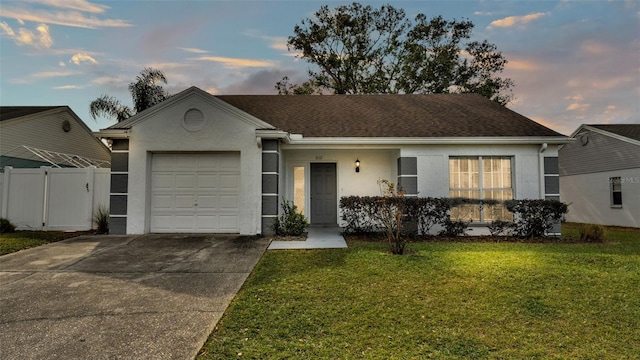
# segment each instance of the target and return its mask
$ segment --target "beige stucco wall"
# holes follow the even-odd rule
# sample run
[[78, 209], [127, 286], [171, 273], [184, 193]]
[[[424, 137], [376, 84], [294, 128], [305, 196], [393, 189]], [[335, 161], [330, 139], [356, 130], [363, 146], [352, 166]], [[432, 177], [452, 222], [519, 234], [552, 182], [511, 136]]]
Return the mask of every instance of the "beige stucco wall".
[[[285, 147], [281, 152], [282, 160], [281, 166], [280, 189], [284, 189], [281, 194], [288, 199], [293, 199], [293, 167], [298, 166], [305, 166], [305, 180], [309, 179], [310, 163], [336, 163], [338, 187], [338, 202], [341, 197], [353, 195], [364, 196], [375, 196], [381, 194], [377, 181], [381, 179], [388, 180], [395, 183], [397, 179], [396, 161], [399, 153], [397, 149], [386, 149], [382, 150], [351, 148], [329, 150], [317, 149], [297, 149]], [[310, 208], [309, 196], [310, 182], [306, 180], [305, 184], [306, 202], [306, 209]], [[360, 172], [355, 173], [355, 162], [357, 158], [361, 161]]]
[[[183, 100], [152, 114], [134, 126], [130, 133], [129, 168], [129, 182], [127, 212], [127, 234], [141, 234], [149, 231], [149, 208], [151, 159], [153, 152], [200, 152], [233, 151], [240, 152], [241, 169], [240, 234], [257, 234], [260, 230], [261, 176], [261, 150], [256, 142], [255, 127], [227, 111], [228, 105], [212, 97], [203, 97], [195, 94]], [[205, 117], [205, 123], [202, 129], [195, 131], [188, 131], [182, 124], [184, 113], [193, 108], [201, 110]]]
[[[287, 199], [293, 199], [293, 167], [304, 166], [306, 171], [306, 179], [309, 179], [309, 164], [315, 162], [329, 162], [337, 164], [338, 200], [343, 196], [356, 195], [362, 196], [371, 195], [380, 195], [381, 191], [377, 181], [383, 178], [397, 184], [397, 158], [402, 157], [417, 157], [418, 177], [418, 196], [445, 197], [449, 196], [449, 165], [448, 160], [450, 156], [513, 156], [514, 197], [518, 199], [533, 199], [544, 198], [543, 179], [543, 157], [557, 157], [557, 146], [549, 146], [541, 152], [541, 145], [479, 145], [426, 145], [379, 149], [348, 147], [337, 149], [299, 149], [292, 146], [285, 146], [281, 152], [283, 161], [281, 165], [280, 188]], [[309, 181], [306, 181], [306, 208], [309, 208]], [[359, 173], [355, 172], [355, 159], [360, 159], [361, 169]]]
[[514, 197], [518, 199], [534, 199], [543, 198], [543, 189], [541, 189], [542, 157], [557, 157], [557, 148], [549, 145], [542, 154], [540, 145], [479, 145], [435, 145], [413, 146], [403, 148], [400, 156], [407, 157], [417, 156], [418, 172], [418, 196], [443, 197], [449, 195], [449, 165], [448, 161], [450, 156], [509, 156], [514, 158], [513, 168], [514, 190]]

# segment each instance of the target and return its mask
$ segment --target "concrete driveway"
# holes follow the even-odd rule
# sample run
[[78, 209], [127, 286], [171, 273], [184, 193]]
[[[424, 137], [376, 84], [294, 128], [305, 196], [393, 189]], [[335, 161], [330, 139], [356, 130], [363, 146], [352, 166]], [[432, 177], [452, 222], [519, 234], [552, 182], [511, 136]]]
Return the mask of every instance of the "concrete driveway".
[[193, 359], [268, 245], [268, 239], [252, 237], [205, 235], [143, 235], [139, 236], [85, 236], [18, 252], [0, 257], [0, 358], [9, 359]]

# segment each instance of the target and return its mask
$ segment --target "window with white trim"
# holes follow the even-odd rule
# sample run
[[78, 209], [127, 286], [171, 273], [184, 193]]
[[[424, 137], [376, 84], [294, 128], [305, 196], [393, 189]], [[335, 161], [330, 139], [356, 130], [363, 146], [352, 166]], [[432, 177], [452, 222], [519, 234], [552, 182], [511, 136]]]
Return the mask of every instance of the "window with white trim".
[[[512, 173], [512, 156], [475, 156], [473, 157], [449, 157], [450, 186], [449, 196], [477, 199], [509, 200], [513, 198]], [[500, 205], [490, 206], [470, 205], [464, 205], [451, 210], [451, 219], [468, 220], [475, 222], [490, 222], [496, 220], [512, 221], [512, 213]]]
[[611, 207], [622, 207], [622, 184], [621, 177], [611, 177], [609, 179], [611, 199]]

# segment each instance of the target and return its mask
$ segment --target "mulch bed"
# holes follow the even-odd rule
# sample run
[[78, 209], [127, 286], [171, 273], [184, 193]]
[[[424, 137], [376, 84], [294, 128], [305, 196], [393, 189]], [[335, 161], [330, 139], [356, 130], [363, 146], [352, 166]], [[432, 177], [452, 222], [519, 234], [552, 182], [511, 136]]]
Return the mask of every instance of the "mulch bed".
[[[432, 242], [446, 242], [469, 243], [491, 242], [496, 243], [500, 242], [505, 243], [576, 243], [580, 242], [579, 239], [575, 239], [556, 237], [540, 237], [523, 239], [509, 236], [488, 236], [460, 236], [456, 237], [436, 236], [422, 236], [405, 238], [407, 243]], [[384, 236], [377, 234], [344, 234], [345, 240], [376, 242], [386, 241]]]
[[274, 241], [305, 241], [307, 238], [307, 233], [304, 234], [299, 236], [273, 236], [272, 239]]

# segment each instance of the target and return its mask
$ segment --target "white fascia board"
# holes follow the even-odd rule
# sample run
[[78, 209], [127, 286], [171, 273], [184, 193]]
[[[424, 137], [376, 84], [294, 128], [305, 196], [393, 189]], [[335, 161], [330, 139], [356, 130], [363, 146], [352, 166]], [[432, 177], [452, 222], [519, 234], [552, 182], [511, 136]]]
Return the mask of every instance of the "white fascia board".
[[296, 136], [291, 136], [290, 144], [293, 145], [432, 145], [463, 144], [477, 145], [516, 144], [520, 145], [535, 144], [565, 144], [576, 140], [565, 136], [559, 137], [453, 137], [431, 138], [392, 138], [370, 137], [317, 137], [299, 138]]
[[93, 132], [93, 134], [96, 138], [103, 139], [101, 138], [110, 139], [125, 139], [129, 138], [131, 131], [131, 129], [103, 129], [97, 132]]
[[613, 138], [633, 144], [640, 145], [640, 141], [610, 132], [584, 124], [583, 124], [570, 136], [574, 137], [577, 136], [581, 130], [587, 130], [607, 136]]
[[260, 137], [264, 139], [283, 139], [286, 143], [290, 142], [290, 135], [288, 132], [280, 130], [259, 129], [257, 130], [256, 131], [256, 137]]
[[123, 122], [123, 126], [130, 128], [141, 122], [142, 122], [169, 107], [192, 96], [198, 97], [209, 104], [219, 109], [230, 113], [236, 117], [257, 128], [267, 129], [275, 127], [241, 110], [236, 108], [213, 95], [202, 90], [196, 87], [191, 87], [183, 91], [170, 97], [164, 101], [131, 117]]
[[[107, 130], [125, 130], [122, 128], [131, 128], [137, 124], [144, 121], [155, 114], [161, 111], [175, 103], [180, 101], [195, 92], [196, 88], [195, 87], [191, 87], [179, 93], [172, 96], [160, 103], [134, 115], [127, 119], [108, 128], [100, 130], [102, 131]], [[113, 126], [117, 127], [112, 129]]]

